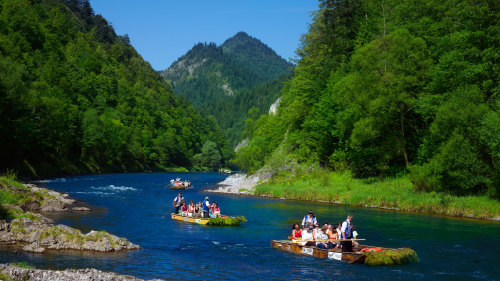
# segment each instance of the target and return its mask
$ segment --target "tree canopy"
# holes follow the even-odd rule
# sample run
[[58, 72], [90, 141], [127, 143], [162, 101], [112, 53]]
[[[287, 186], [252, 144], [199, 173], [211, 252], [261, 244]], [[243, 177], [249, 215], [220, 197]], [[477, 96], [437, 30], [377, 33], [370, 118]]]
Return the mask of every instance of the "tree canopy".
[[22, 176], [42, 176], [73, 173], [161, 169], [174, 166], [191, 167], [194, 154], [201, 153], [204, 144], [208, 141], [215, 143], [223, 164], [230, 156], [224, 135], [215, 120], [198, 114], [186, 99], [174, 95], [169, 85], [131, 46], [127, 35], [117, 36], [112, 26], [101, 16], [94, 13], [88, 1], [76, 0], [5, 0], [0, 3], [0, 171], [8, 168], [18, 170]]
[[455, 194], [485, 194], [500, 197], [500, 150], [499, 43], [499, 4], [494, 1], [437, 1], [433, 0], [397, 1], [393, 0], [379, 1], [363, 0], [343, 1], [321, 0], [307, 34], [303, 35], [297, 54], [301, 56], [293, 76], [285, 85], [277, 115], [264, 115], [247, 123], [246, 133], [251, 137], [249, 145], [237, 151], [235, 163], [252, 172], [264, 165], [274, 153], [286, 153], [302, 164], [319, 164], [331, 170], [351, 170], [356, 177], [408, 175], [418, 190], [449, 192]]

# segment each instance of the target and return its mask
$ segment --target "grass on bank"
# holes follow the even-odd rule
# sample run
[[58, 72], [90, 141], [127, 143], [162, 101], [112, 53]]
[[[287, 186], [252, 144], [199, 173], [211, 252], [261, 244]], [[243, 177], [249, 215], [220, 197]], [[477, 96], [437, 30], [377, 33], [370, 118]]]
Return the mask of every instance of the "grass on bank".
[[14, 174], [5, 174], [0, 177], [0, 205], [8, 204], [17, 205], [25, 202], [30, 199], [29, 193], [22, 192], [18, 192], [8, 187], [10, 186], [20, 190], [28, 190], [28, 188], [21, 183], [17, 181]]
[[35, 266], [31, 265], [26, 262], [22, 261], [24, 262], [21, 262], [9, 263], [9, 265], [18, 267], [22, 268], [31, 269], [35, 269]]
[[356, 179], [348, 172], [341, 173], [319, 170], [307, 174], [295, 177], [289, 172], [283, 171], [272, 177], [270, 181], [256, 186], [255, 194], [301, 200], [337, 202], [343, 204], [362, 207], [370, 206], [396, 208], [403, 211], [428, 213], [467, 217], [472, 216], [479, 218], [491, 218], [500, 216], [500, 202], [485, 196], [466, 196], [460, 197], [442, 193], [415, 191], [412, 183], [405, 177], [378, 179], [380, 178]]
[[7, 205], [19, 206], [29, 201], [40, 201], [41, 197], [43, 199], [42, 195], [38, 193], [32, 193], [29, 189], [16, 179], [16, 174], [9, 172], [7, 172], [0, 176], [0, 219], [8, 219], [21, 218], [26, 217], [34, 220], [39, 219], [31, 213], [27, 213], [11, 208], [5, 206], [9, 206]]

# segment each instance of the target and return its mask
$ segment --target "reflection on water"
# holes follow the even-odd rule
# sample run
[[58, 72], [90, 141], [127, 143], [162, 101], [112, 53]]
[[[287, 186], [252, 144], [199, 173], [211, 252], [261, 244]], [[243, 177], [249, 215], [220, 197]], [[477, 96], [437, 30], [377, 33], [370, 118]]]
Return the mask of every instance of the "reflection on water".
[[[146, 174], [117, 174], [70, 177], [47, 180], [39, 183], [55, 190], [68, 193], [74, 198], [82, 201], [93, 210], [88, 213], [66, 213], [49, 215], [57, 222], [70, 225], [87, 232], [92, 229], [108, 231], [142, 246], [142, 250], [107, 254], [72, 251], [51, 251], [45, 254], [31, 254], [5, 247], [1, 248], [0, 262], [24, 261], [41, 268], [76, 268], [91, 267], [147, 279], [160, 278], [167, 280], [377, 280], [500, 280], [500, 270], [495, 265], [500, 246], [500, 225], [496, 223], [359, 208], [302, 202], [207, 193], [201, 190], [223, 179], [224, 175], [213, 173], [150, 173]], [[351, 265], [278, 251], [270, 247], [270, 240], [286, 238], [291, 233], [291, 224], [300, 222], [309, 209], [313, 209], [320, 223], [343, 221], [348, 213], [354, 214], [354, 224], [361, 238], [366, 238], [366, 244], [389, 247], [410, 247], [417, 251], [421, 260], [419, 264], [388, 267], [373, 267], [361, 265]], [[164, 187], [170, 180], [177, 177], [190, 180], [195, 188], [183, 191], [184, 197], [195, 202], [201, 201], [206, 196], [219, 203], [223, 213], [231, 215], [244, 215], [249, 221], [238, 227], [212, 227], [186, 223], [161, 217], [172, 207], [172, 201], [177, 192]]]

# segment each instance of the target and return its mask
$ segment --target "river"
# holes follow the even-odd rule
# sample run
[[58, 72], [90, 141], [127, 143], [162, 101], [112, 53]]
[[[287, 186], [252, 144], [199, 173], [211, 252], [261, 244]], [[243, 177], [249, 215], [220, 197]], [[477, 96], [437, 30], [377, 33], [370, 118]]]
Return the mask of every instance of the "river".
[[[500, 280], [500, 270], [497, 259], [500, 248], [500, 223], [370, 209], [263, 198], [208, 193], [202, 190], [222, 180], [227, 176], [214, 173], [138, 173], [79, 176], [47, 180], [37, 184], [62, 192], [68, 192], [73, 198], [84, 201], [94, 210], [87, 214], [61, 214], [49, 216], [57, 222], [87, 231], [91, 229], [108, 231], [140, 245], [142, 250], [105, 254], [72, 251], [35, 254], [14, 251], [7, 248], [0, 249], [0, 263], [24, 261], [39, 268], [61, 269], [90, 267], [146, 279], [159, 278], [167, 280]], [[353, 223], [361, 238], [366, 238], [366, 244], [387, 247], [410, 247], [418, 253], [421, 262], [416, 264], [397, 266], [374, 266], [348, 264], [278, 251], [270, 247], [270, 239], [284, 239], [290, 234], [292, 222], [299, 222], [309, 209], [313, 209], [320, 223], [342, 221], [349, 212], [354, 215]], [[171, 207], [176, 192], [165, 187], [169, 180], [178, 176], [191, 181], [194, 187], [183, 192], [186, 200], [201, 201], [207, 194], [212, 201], [218, 202], [224, 214], [245, 216], [249, 221], [238, 227], [211, 227], [175, 221], [162, 217]]]

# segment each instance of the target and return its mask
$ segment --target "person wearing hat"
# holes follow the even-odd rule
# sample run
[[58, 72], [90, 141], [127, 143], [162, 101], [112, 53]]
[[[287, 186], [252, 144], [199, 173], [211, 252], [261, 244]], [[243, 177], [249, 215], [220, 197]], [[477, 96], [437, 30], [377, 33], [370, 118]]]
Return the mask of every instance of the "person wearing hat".
[[202, 205], [202, 217], [205, 218], [209, 218], [209, 212], [210, 208], [209, 197], [207, 196], [203, 202]]
[[310, 210], [308, 214], [308, 215], [305, 216], [302, 222], [302, 228], [310, 226], [308, 225], [313, 225], [313, 226], [317, 223], [316, 216], [315, 218], [313, 210]]
[[182, 201], [184, 201], [184, 199], [181, 192], [180, 193], [179, 191], [178, 196], [175, 197], [173, 201], [173, 205], [175, 208], [175, 214], [177, 214], [179, 213], [179, 209], [181, 205]]

